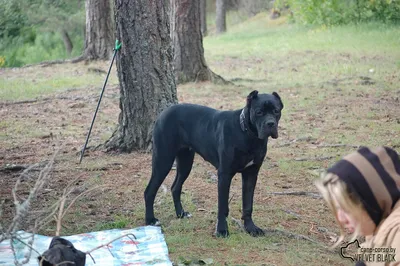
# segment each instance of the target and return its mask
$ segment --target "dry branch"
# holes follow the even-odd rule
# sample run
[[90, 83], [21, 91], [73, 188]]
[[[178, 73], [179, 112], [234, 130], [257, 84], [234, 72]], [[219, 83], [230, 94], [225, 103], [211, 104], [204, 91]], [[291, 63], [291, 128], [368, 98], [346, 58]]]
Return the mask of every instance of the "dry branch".
[[86, 60], [86, 57], [83, 55], [70, 59], [60, 60], [44, 61], [39, 63], [31, 64], [29, 64], [22, 67], [24, 68], [35, 66], [38, 66], [45, 67], [57, 64], [72, 63], [77, 63]]
[[95, 263], [95, 261], [91, 254], [94, 251], [101, 248], [106, 246], [111, 254], [113, 256], [114, 256], [110, 250], [108, 246], [113, 242], [124, 237], [128, 237], [132, 240], [135, 245], [137, 244], [129, 237], [133, 235], [134, 239], [137, 239], [135, 235], [133, 233], [129, 233], [124, 235], [123, 235], [116, 238], [106, 243], [96, 247], [90, 250], [85, 252], [87, 254], [91, 257], [94, 263]]
[[288, 214], [292, 215], [293, 216], [297, 218], [295, 219], [298, 219], [302, 217], [301, 215], [297, 213], [290, 210], [280, 209], [283, 211]]
[[0, 238], [0, 242], [6, 238], [12, 237], [19, 229], [22, 221], [28, 214], [29, 209], [33, 201], [36, 197], [38, 193], [47, 182], [50, 176], [50, 173], [53, 167], [54, 161], [57, 154], [59, 150], [57, 150], [44, 168], [40, 171], [39, 176], [34, 186], [30, 191], [28, 196], [21, 204], [17, 196], [18, 187], [21, 183], [21, 179], [26, 176], [29, 171], [39, 164], [34, 164], [23, 171], [17, 180], [13, 189], [12, 190], [12, 194], [16, 211], [15, 210], [15, 215], [10, 225], [6, 231], [2, 233]]
[[[299, 240], [305, 240], [316, 244], [320, 244], [320, 243], [306, 236], [289, 232], [283, 230], [273, 229], [263, 229], [264, 233], [269, 234], [277, 234], [286, 237]], [[239, 226], [241, 230], [245, 231], [244, 227], [240, 220], [231, 217], [232, 221], [238, 225]]]
[[320, 244], [320, 243], [306, 236], [289, 232], [283, 230], [275, 229], [267, 229], [263, 231], [267, 234], [275, 234], [283, 236], [289, 238], [299, 240], [305, 240], [311, 242], [315, 244]]
[[257, 79], [241, 78], [234, 78], [229, 81], [231, 82], [244, 82], [257, 83], [261, 83], [268, 82], [268, 80], [266, 79]]
[[[212, 83], [220, 85], [235, 85], [234, 83], [228, 80], [226, 80], [221, 76], [210, 70], [209, 69], [210, 74], [210, 78]], [[196, 80], [197, 82], [197, 79]]]
[[297, 138], [292, 140], [275, 146], [274, 144], [274, 147], [282, 147], [291, 146], [289, 145], [293, 144], [303, 141], [308, 142], [317, 140], [311, 137], [299, 137], [301, 138]]
[[8, 172], [19, 171], [24, 170], [28, 168], [28, 166], [24, 165], [7, 164], [4, 167], [0, 168], [0, 172]]
[[293, 160], [298, 161], [323, 161], [328, 160], [336, 157], [334, 156], [322, 156], [322, 157], [306, 158], [296, 158]]
[[[58, 153], [59, 149], [58, 148], [51, 158], [42, 169], [39, 173], [39, 175], [33, 187], [30, 191], [26, 199], [21, 200], [17, 195], [18, 189], [22, 179], [26, 178], [31, 170], [42, 165], [42, 163], [35, 164], [30, 166], [23, 171], [19, 176], [11, 193], [14, 201], [15, 210], [15, 214], [9, 226], [4, 231], [4, 226], [0, 226], [1, 229], [0, 242], [9, 239], [12, 251], [14, 255], [15, 261], [15, 265], [21, 265], [26, 264], [29, 260], [31, 256], [31, 252], [34, 251], [40, 255], [32, 246], [34, 235], [33, 233], [31, 238], [27, 243], [21, 239], [17, 232], [20, 230], [22, 223], [27, 216], [28, 218], [28, 213], [32, 204], [39, 192], [48, 181], [50, 177], [53, 167], [55, 160], [55, 158]], [[13, 244], [15, 240], [20, 242], [29, 248], [28, 252], [24, 255], [24, 259], [20, 262], [17, 260], [14, 246]], [[33, 231], [37, 230], [35, 227]]]
[[[70, 182], [64, 190], [61, 198], [60, 198], [49, 208], [50, 212], [46, 217], [36, 220], [29, 239], [22, 239], [20, 235], [16, 232], [20, 230], [22, 222], [29, 216], [30, 207], [41, 189], [48, 183], [55, 160], [59, 150], [58, 148], [49, 161], [35, 164], [29, 166], [19, 167], [18, 169], [24, 169], [17, 179], [13, 189], [11, 191], [15, 207], [15, 215], [6, 230], [0, 222], [0, 243], [8, 238], [15, 260], [15, 265], [22, 265], [28, 263], [30, 259], [32, 250], [40, 256], [41, 254], [36, 250], [32, 246], [35, 233], [54, 219], [57, 221], [57, 228], [56, 235], [59, 236], [60, 234], [62, 224], [62, 220], [68, 211], [78, 199], [84, 195], [89, 193], [94, 190], [105, 186], [99, 186], [91, 188], [81, 193], [73, 198], [66, 207], [69, 197], [74, 191], [72, 187], [80, 177], [77, 178]], [[43, 167], [40, 171], [38, 176], [26, 199], [20, 199], [19, 194], [18, 196], [19, 187], [24, 179], [30, 178], [29, 174], [31, 170], [36, 170], [41, 167]], [[17, 261], [14, 245], [14, 241], [17, 241], [28, 247], [28, 253], [24, 255], [24, 259], [21, 261]], [[122, 237], [122, 236], [106, 244], [106, 245]], [[66, 264], [66, 261], [56, 265]], [[0, 208], [3, 205], [3, 201], [1, 201]], [[2, 209], [0, 209], [0, 218], [2, 213]], [[136, 238], [132, 233], [127, 235], [132, 235]]]
[[[60, 96], [50, 97], [38, 98], [30, 100], [15, 101], [5, 102], [0, 102], [0, 106], [5, 106], [22, 104], [26, 104], [40, 102], [47, 102], [55, 100], [70, 100], [74, 102], [79, 101], [86, 101], [90, 99], [95, 99], [97, 100], [99, 96], [97, 95], [92, 95], [80, 97], [68, 97], [61, 95]], [[110, 97], [108, 96], [103, 96], [106, 97]]]
[[308, 196], [313, 198], [318, 199], [322, 198], [320, 194], [316, 192], [297, 191], [291, 191], [293, 192], [269, 192], [266, 194], [277, 195], [286, 195], [303, 196]]
[[361, 147], [360, 145], [343, 144], [321, 144], [317, 145], [317, 147], [322, 148], [328, 148], [333, 147], [331, 148], [340, 147], [344, 147], [355, 148], [357, 149]]
[[56, 218], [57, 227], [56, 228], [56, 236], [59, 236], [60, 234], [61, 229], [62, 225], [62, 220], [67, 213], [69, 209], [73, 206], [77, 199], [90, 192], [96, 189], [103, 187], [105, 187], [105, 185], [101, 186], [97, 186], [87, 190], [81, 193], [74, 198], [72, 200], [69, 204], [65, 210], [64, 209], [65, 204], [69, 195], [73, 192], [73, 189], [66, 190], [70, 187], [71, 184], [75, 183], [75, 182], [78, 178], [71, 182], [64, 191], [62, 196], [59, 201], [58, 210], [58, 214]]

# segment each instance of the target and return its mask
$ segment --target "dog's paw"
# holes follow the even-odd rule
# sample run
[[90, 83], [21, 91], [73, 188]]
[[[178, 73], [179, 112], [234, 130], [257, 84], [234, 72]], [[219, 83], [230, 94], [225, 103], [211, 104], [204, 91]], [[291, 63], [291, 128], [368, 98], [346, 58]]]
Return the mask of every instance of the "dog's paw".
[[153, 219], [146, 219], [146, 225], [157, 226], [161, 226], [161, 222], [157, 219], [155, 218], [151, 218]]
[[222, 237], [224, 238], [229, 236], [228, 225], [226, 221], [226, 219], [218, 219], [217, 222], [215, 231], [214, 235], [217, 237]]
[[257, 227], [257, 229], [249, 231], [247, 229], [247, 231], [251, 236], [256, 237], [264, 236], [265, 234], [265, 232], [261, 229]]
[[246, 232], [250, 234], [251, 236], [255, 237], [264, 236], [265, 234], [264, 230], [263, 230], [255, 225], [253, 224], [251, 225], [245, 226], [245, 228]]
[[217, 237], [224, 238], [229, 237], [229, 231], [227, 230], [222, 230], [218, 231], [218, 229], [215, 233], [216, 238]]
[[182, 212], [176, 216], [179, 218], [188, 218], [192, 217], [191, 213], [183, 211], [184, 212]]

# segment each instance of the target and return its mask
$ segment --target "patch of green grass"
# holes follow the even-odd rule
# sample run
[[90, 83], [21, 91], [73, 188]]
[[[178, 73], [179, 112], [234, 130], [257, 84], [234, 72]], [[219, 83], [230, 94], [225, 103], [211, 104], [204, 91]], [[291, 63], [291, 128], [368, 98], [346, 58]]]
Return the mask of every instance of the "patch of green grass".
[[[231, 27], [240, 23], [247, 20], [247, 16], [241, 12], [233, 10], [226, 12], [226, 22], [227, 30], [230, 31]], [[210, 12], [209, 10], [206, 14], [207, 30], [209, 34], [213, 34], [215, 33], [216, 25], [216, 16], [215, 12]]]
[[296, 88], [301, 89], [320, 90], [321, 86], [327, 87], [332, 86], [324, 83], [335, 79], [354, 78], [339, 82], [338, 87], [346, 86], [351, 87], [356, 86], [364, 90], [356, 82], [356, 76], [367, 76], [376, 81], [378, 86], [383, 89], [396, 89], [394, 83], [387, 82], [385, 76], [389, 76], [397, 66], [400, 52], [397, 48], [400, 43], [400, 31], [398, 27], [374, 23], [362, 25], [351, 25], [329, 28], [312, 28], [295, 25], [283, 24], [278, 26], [268, 19], [267, 14], [261, 13], [250, 20], [234, 26], [225, 34], [218, 36], [210, 36], [204, 39], [204, 43], [206, 59], [211, 69], [227, 79], [241, 78], [265, 81], [260, 83], [249, 82], [244, 84], [257, 88], [261, 87], [269, 91], [281, 88]]
[[124, 216], [115, 216], [112, 222], [102, 223], [101, 222], [97, 223], [94, 227], [94, 231], [98, 231], [114, 229], [121, 229], [128, 228], [128, 226], [132, 224], [132, 220], [128, 217]]
[[39, 138], [45, 136], [49, 136], [50, 132], [49, 130], [44, 130], [40, 128], [33, 126], [28, 126], [27, 123], [23, 123], [20, 121], [6, 120], [6, 119], [0, 122], [0, 140], [15, 139], [20, 138], [23, 136], [25, 138]]
[[[359, 52], [366, 51], [374, 54], [389, 53], [393, 53], [400, 43], [399, 37], [400, 31], [399, 27], [375, 23], [356, 25], [350, 25], [327, 28], [321, 28], [307, 27], [290, 24], [284, 24], [277, 27], [274, 23], [270, 21], [267, 13], [260, 13], [252, 19], [234, 26], [225, 34], [215, 37], [206, 38], [204, 42], [205, 49], [210, 56], [239, 56], [243, 58], [250, 56], [262, 56], [266, 53], [285, 53], [289, 51], [298, 51], [311, 50], [318, 51], [331, 50], [337, 52]], [[379, 46], [379, 52], [375, 49]]]
[[[34, 66], [23, 69], [23, 72], [15, 73], [9, 69], [3, 70], [5, 74], [0, 76], [0, 100], [25, 100], [40, 97], [44, 97], [49, 94], [56, 92], [60, 92], [73, 89], [79, 90], [83, 90], [88, 87], [98, 87], [100, 92], [106, 76], [106, 74], [95, 74], [89, 71], [90, 68], [99, 68], [103, 70], [107, 67], [100, 62], [94, 62], [86, 66], [84, 63], [70, 64], [59, 64], [54, 66], [50, 66], [50, 70], [43, 71], [44, 68], [40, 66]], [[114, 68], [107, 83], [107, 86], [118, 84], [118, 79]]]
[[72, 76], [56, 76], [51, 79], [40, 79], [28, 80], [22, 77], [12, 79], [8, 79], [0, 78], [0, 100], [20, 100], [36, 98], [40, 96], [41, 97], [54, 92], [64, 91], [68, 89], [83, 89], [88, 86], [92, 86], [93, 84], [100, 85], [98, 81], [102, 79], [98, 76], [92, 75], [89, 75], [80, 77]]

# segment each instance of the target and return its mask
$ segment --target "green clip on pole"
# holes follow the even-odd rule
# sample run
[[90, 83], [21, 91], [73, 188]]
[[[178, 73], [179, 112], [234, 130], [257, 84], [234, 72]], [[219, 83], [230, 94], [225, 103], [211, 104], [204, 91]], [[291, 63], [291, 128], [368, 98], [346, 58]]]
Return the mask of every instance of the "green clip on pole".
[[93, 117], [89, 131], [87, 135], [86, 141], [82, 150], [79, 163], [81, 163], [83, 158], [84, 154], [89, 138], [98, 110], [102, 99], [106, 84], [108, 80], [109, 76], [114, 60], [116, 56], [117, 51], [120, 49], [122, 44], [117, 40], [116, 39], [115, 45], [113, 57], [107, 74], [102, 90], [97, 106]]

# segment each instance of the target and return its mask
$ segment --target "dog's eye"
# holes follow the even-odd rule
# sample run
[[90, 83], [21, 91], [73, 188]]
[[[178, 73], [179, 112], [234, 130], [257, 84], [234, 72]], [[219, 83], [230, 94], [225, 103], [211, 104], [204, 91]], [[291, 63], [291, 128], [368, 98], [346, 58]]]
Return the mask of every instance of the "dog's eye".
[[257, 110], [256, 113], [256, 115], [260, 115], [259, 116], [263, 115], [263, 112], [261, 110]]
[[279, 114], [279, 110], [278, 109], [274, 109], [273, 113], [274, 111], [274, 114]]

